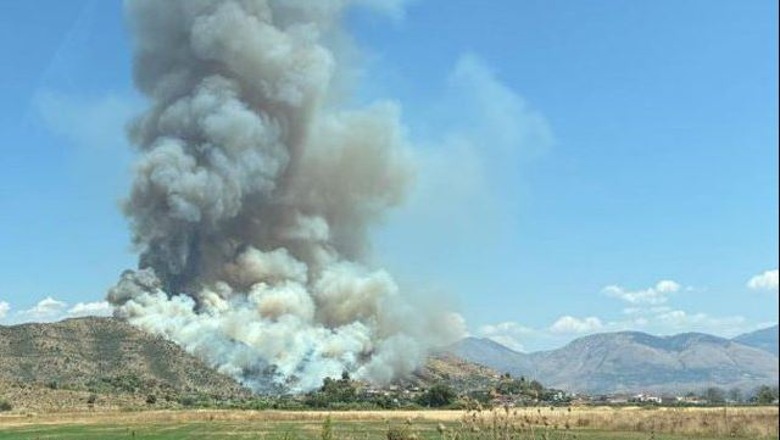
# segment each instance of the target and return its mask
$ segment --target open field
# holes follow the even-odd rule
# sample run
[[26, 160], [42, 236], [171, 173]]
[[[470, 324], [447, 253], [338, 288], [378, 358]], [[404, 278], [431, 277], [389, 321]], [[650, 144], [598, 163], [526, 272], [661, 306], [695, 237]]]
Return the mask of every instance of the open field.
[[663, 440], [740, 438], [745, 439], [778, 438], [778, 409], [774, 407], [762, 408], [656, 408], [652, 409], [634, 408], [548, 408], [513, 409], [475, 412], [451, 411], [399, 411], [309, 412], [259, 411], [169, 411], [70, 413], [38, 415], [22, 414], [0, 416], [0, 439], [93, 439], [116, 438], [162, 439], [198, 439], [219, 438], [242, 439], [386, 439], [390, 430], [399, 435], [392, 440], [413, 439], [576, 439], [588, 440], [611, 439], [648, 439]]

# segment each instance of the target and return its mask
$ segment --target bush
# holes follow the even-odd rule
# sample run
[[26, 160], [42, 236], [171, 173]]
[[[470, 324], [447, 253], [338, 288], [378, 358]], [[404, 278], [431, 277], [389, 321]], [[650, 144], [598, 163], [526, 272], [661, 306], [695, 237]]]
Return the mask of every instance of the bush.
[[179, 399], [179, 404], [185, 407], [190, 407], [194, 406], [197, 402], [196, 398], [193, 396], [184, 396]]
[[9, 402], [5, 400], [0, 400], [0, 412], [4, 412], [11, 411], [13, 408], [12, 404]]
[[424, 406], [435, 407], [441, 407], [449, 405], [454, 402], [454, 401], [457, 396], [454, 390], [449, 386], [445, 384], [436, 384], [421, 396], [420, 395], [419, 403]]
[[417, 436], [410, 433], [408, 427], [404, 426], [402, 427], [395, 426], [389, 428], [386, 436], [387, 440], [413, 440], [417, 438]]

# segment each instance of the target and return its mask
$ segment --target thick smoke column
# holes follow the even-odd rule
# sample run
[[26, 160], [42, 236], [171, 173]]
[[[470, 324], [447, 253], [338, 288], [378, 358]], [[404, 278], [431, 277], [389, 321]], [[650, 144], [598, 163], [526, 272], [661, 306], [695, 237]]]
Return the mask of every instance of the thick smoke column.
[[130, 0], [125, 5], [135, 40], [135, 81], [152, 105], [132, 126], [129, 135], [140, 151], [132, 192], [124, 207], [140, 254], [139, 271], [127, 271], [108, 295], [118, 315], [149, 331], [164, 335], [260, 391], [275, 385], [299, 391], [318, 387], [324, 377], [337, 376], [345, 369], [366, 380], [385, 382], [416, 369], [431, 344], [443, 343], [461, 328], [457, 315], [416, 311], [400, 297], [396, 283], [385, 271], [369, 269], [360, 261], [368, 249], [367, 231], [386, 209], [400, 203], [412, 175], [396, 106], [383, 102], [363, 109], [339, 110], [328, 89], [337, 79], [336, 54], [325, 44], [337, 29], [345, 0]]

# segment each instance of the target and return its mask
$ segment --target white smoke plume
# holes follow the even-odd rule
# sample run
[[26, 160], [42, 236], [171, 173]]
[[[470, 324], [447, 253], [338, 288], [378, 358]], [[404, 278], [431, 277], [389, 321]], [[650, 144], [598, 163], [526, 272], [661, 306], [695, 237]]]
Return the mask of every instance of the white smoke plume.
[[140, 252], [139, 271], [127, 271], [107, 296], [119, 316], [146, 330], [163, 335], [259, 391], [278, 390], [307, 391], [346, 370], [363, 379], [383, 384], [418, 368], [430, 346], [447, 343], [462, 332], [463, 324], [453, 313], [422, 311], [405, 302], [390, 274], [365, 265], [369, 228], [388, 209], [401, 202], [413, 176], [397, 105], [382, 102], [360, 109], [341, 109], [330, 92], [338, 74], [336, 49], [328, 45], [348, 4], [347, 0], [128, 0], [124, 5], [135, 40], [134, 76], [138, 88], [151, 100], [150, 108], [131, 125], [130, 136], [140, 153], [131, 195], [123, 207], [132, 224], [134, 242]]

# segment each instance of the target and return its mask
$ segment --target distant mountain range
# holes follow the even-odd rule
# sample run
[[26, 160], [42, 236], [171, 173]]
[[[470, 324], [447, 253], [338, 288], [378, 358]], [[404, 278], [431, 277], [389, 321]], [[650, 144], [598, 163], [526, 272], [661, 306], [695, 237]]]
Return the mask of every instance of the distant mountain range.
[[642, 392], [672, 393], [699, 390], [712, 386], [727, 388], [737, 387], [747, 390], [761, 385], [778, 383], [778, 326], [728, 339], [701, 333], [688, 333], [671, 336], [659, 337], [639, 332], [623, 332], [596, 334], [577, 339], [559, 349], [532, 353], [519, 353], [491, 340], [471, 337], [466, 338], [449, 348], [450, 352], [468, 361], [479, 363], [498, 371], [540, 380], [544, 385], [572, 392], [601, 393]]

